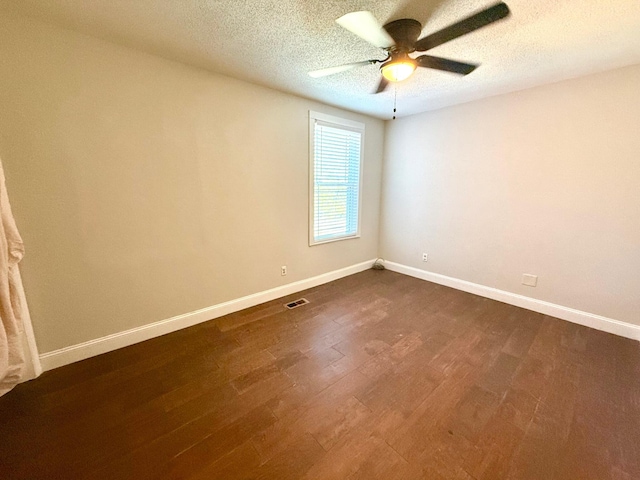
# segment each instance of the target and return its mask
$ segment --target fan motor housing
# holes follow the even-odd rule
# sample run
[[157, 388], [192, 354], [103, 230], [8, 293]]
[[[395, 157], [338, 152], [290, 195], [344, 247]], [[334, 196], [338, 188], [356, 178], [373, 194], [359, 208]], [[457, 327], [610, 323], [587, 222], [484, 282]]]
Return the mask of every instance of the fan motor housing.
[[387, 23], [383, 27], [395, 41], [396, 45], [389, 50], [394, 51], [401, 51], [409, 53], [415, 51], [415, 43], [420, 35], [423, 27], [419, 21], [412, 19], [400, 19]]

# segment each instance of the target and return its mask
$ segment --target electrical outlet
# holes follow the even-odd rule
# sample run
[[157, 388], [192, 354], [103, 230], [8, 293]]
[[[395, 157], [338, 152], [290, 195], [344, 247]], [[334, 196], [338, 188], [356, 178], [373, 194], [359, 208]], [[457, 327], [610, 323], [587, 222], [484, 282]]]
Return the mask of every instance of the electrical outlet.
[[422, 260], [423, 262], [427, 262], [428, 260], [428, 255], [427, 253], [423, 253], [422, 256]]
[[527, 286], [536, 287], [537, 283], [537, 278], [539, 278], [535, 275], [525, 274], [523, 274], [522, 279], [522, 284]]
[[286, 276], [287, 274], [287, 266], [281, 266], [281, 276]]

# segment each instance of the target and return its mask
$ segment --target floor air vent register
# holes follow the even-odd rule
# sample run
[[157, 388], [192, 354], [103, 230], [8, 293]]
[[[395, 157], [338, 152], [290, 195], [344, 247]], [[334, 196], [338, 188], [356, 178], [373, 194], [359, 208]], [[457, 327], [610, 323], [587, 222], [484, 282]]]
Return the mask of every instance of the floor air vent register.
[[301, 299], [293, 301], [284, 305], [287, 309], [291, 309], [296, 308], [302, 305], [308, 304], [310, 302], [302, 297]]

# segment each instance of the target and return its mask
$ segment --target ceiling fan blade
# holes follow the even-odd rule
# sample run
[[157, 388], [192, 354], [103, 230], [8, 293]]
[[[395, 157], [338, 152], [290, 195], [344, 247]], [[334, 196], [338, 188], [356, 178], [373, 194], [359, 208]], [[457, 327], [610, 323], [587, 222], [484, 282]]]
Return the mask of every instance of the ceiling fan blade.
[[363, 66], [380, 62], [380, 60], [367, 60], [363, 61], [331, 67], [326, 68], [308, 72], [308, 75], [315, 78], [331, 75], [352, 69], [361, 66]]
[[360, 11], [347, 14], [335, 20], [339, 25], [353, 33], [371, 44], [380, 48], [389, 48], [395, 45], [394, 40], [378, 22], [371, 12], [367, 11]]
[[386, 88], [388, 86], [389, 82], [385, 77], [381, 76], [380, 81], [374, 93], [377, 94], [383, 92]]
[[425, 55], [423, 55], [416, 58], [418, 66], [428, 68], [451, 72], [463, 75], [467, 75], [477, 68], [478, 65], [464, 63], [444, 58]]
[[416, 51], [425, 51], [471, 32], [504, 18], [511, 14], [508, 7], [505, 3], [501, 2], [497, 4], [458, 22], [451, 25], [437, 32], [418, 40], [415, 45]]

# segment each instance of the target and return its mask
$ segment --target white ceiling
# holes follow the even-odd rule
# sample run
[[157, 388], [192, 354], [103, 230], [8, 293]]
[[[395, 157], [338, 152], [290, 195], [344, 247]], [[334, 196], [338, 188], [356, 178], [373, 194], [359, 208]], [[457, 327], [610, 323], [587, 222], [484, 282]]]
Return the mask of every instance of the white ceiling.
[[[374, 58], [384, 58], [383, 52], [336, 25], [335, 19], [350, 11], [371, 10], [381, 24], [400, 18], [415, 18], [423, 23], [423, 34], [433, 32], [492, 4], [494, 0], [87, 0], [0, 0], [0, 9], [24, 15], [205, 69], [382, 118], [391, 118], [394, 100], [394, 88], [378, 95], [371, 94], [379, 81], [378, 65], [372, 65], [322, 78], [310, 78], [306, 72], [320, 68]], [[467, 77], [422, 68], [397, 87], [398, 116], [404, 116], [497, 94], [628, 65], [640, 63], [640, 0], [505, 0], [512, 12], [511, 17], [431, 50], [431, 54], [482, 65]]]

